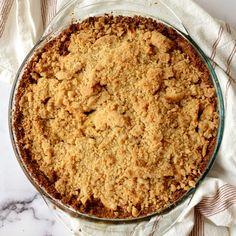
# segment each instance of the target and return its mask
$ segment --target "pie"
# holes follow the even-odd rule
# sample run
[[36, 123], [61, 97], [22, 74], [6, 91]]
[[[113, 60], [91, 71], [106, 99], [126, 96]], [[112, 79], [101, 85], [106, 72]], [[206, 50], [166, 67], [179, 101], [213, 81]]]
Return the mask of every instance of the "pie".
[[207, 67], [201, 57], [190, 43], [172, 28], [152, 19], [139, 16], [119, 16], [105, 15], [97, 17], [90, 17], [79, 23], [72, 24], [36, 51], [28, 63], [20, 79], [15, 98], [15, 106], [13, 114], [13, 127], [20, 156], [25, 167], [36, 183], [50, 196], [81, 213], [109, 219], [116, 218], [120, 219], [135, 218], [161, 212], [186, 194], [190, 189], [194, 187], [205, 170], [214, 151], [219, 123], [216, 92]]

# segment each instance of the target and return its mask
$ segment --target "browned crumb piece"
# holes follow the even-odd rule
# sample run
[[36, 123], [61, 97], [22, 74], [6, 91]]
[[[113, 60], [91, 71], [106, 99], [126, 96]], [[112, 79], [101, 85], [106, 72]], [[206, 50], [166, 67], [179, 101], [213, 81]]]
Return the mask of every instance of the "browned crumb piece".
[[175, 31], [151, 19], [140, 17], [105, 16], [89, 18], [81, 23], [73, 24], [56, 38], [52, 40], [36, 53], [26, 69], [20, 83], [16, 100], [15, 120], [14, 125], [22, 158], [28, 170], [46, 190], [52, 196], [61, 200], [65, 204], [73, 206], [76, 210], [101, 217], [114, 218], [136, 217], [160, 211], [167, 207], [195, 185], [205, 168], [214, 148], [218, 124], [218, 115], [216, 109], [216, 95], [206, 67], [193, 48]]

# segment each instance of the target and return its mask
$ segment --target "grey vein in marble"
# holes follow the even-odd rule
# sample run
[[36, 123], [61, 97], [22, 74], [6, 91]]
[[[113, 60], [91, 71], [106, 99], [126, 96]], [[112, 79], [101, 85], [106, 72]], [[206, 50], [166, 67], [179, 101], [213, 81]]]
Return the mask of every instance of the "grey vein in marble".
[[0, 228], [2, 228], [6, 222], [13, 222], [21, 220], [19, 215], [27, 211], [28, 212], [30, 212], [33, 218], [33, 219], [41, 221], [46, 221], [50, 223], [50, 225], [54, 225], [55, 223], [55, 221], [47, 218], [43, 218], [38, 216], [36, 210], [32, 205], [36, 199], [37, 199], [41, 196], [39, 194], [35, 194], [33, 197], [22, 200], [9, 200], [5, 202], [0, 205]]

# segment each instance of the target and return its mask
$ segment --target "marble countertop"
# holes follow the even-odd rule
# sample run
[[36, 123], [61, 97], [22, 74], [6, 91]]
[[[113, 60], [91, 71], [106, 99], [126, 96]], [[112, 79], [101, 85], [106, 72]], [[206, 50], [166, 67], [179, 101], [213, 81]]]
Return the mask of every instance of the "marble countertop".
[[[7, 115], [8, 111], [8, 102], [10, 94], [11, 85], [0, 82], [0, 143], [1, 156], [0, 167], [0, 236], [12, 235], [17, 236], [68, 236], [73, 234], [59, 221], [56, 218], [40, 196], [25, 176], [17, 162], [12, 149], [8, 132], [8, 119]], [[209, 1], [201, 0], [196, 0], [200, 5], [215, 17], [227, 21], [236, 29], [236, 16], [234, 12], [236, 8], [236, 0], [207, 0]]]

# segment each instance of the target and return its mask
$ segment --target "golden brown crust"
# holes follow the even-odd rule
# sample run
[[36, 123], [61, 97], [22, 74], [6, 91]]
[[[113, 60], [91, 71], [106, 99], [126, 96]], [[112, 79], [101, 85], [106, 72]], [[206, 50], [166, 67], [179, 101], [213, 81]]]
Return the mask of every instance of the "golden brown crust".
[[21, 157], [29, 172], [46, 191], [50, 195], [81, 212], [105, 218], [127, 218], [145, 215], [163, 210], [178, 199], [193, 186], [204, 171], [214, 150], [218, 123], [218, 115], [216, 109], [216, 95], [207, 68], [192, 46], [174, 30], [151, 19], [141, 17], [106, 16], [102, 17], [91, 17], [81, 23], [73, 24], [56, 38], [49, 42], [33, 56], [21, 79], [17, 93], [13, 124]]

